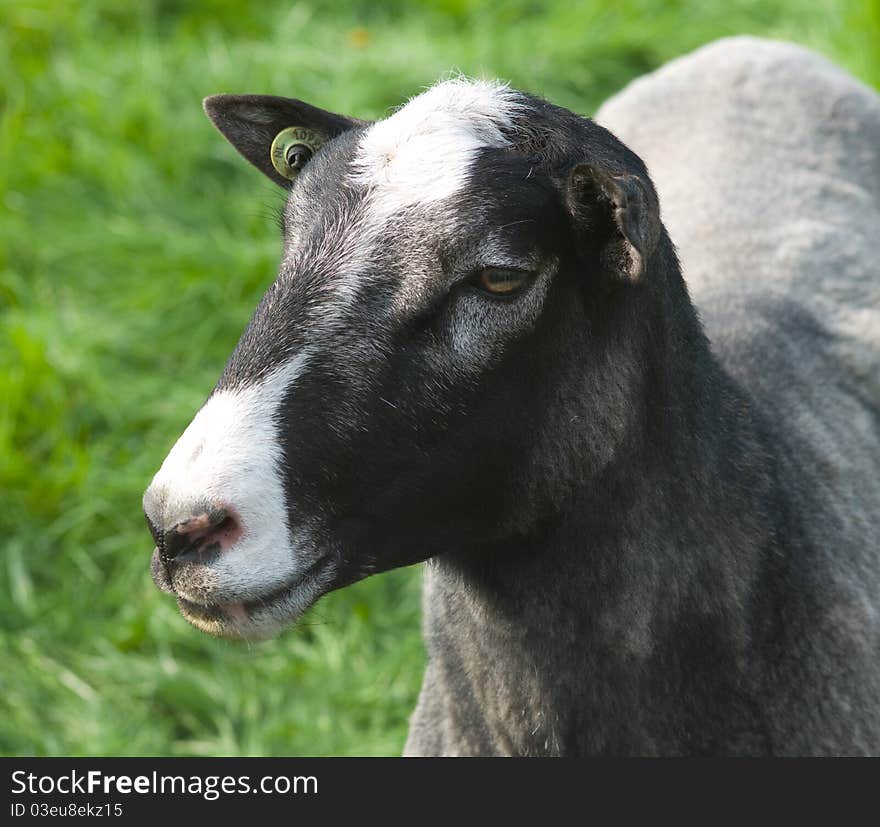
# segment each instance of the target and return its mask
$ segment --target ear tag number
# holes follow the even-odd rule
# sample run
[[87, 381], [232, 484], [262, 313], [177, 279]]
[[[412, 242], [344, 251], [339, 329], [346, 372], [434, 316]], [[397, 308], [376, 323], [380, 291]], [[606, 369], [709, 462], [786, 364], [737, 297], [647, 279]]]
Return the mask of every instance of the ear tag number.
[[278, 133], [272, 143], [270, 153], [272, 164], [278, 174], [287, 179], [294, 180], [302, 169], [312, 156], [323, 144], [323, 139], [316, 133], [304, 127], [294, 126], [285, 129]]

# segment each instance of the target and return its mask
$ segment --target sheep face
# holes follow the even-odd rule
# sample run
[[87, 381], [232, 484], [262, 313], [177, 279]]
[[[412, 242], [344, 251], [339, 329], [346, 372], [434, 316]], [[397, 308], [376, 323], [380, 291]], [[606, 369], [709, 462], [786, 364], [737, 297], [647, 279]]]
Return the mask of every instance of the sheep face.
[[[371, 574], [445, 553], [499, 543], [544, 517], [572, 481], [566, 471], [566, 450], [588, 451], [598, 469], [626, 430], [621, 414], [632, 377], [603, 375], [610, 319], [632, 315], [621, 293], [636, 290], [658, 231], [653, 192], [636, 159], [596, 125], [499, 85], [452, 81], [434, 87], [385, 120], [369, 125], [286, 99], [222, 96], [205, 102], [210, 118], [244, 156], [290, 192], [283, 213], [283, 253], [278, 277], [263, 298], [212, 394], [168, 455], [144, 497], [144, 509], [157, 544], [152, 567], [156, 584], [177, 596], [181, 611], [195, 626], [214, 634], [250, 638], [269, 636], [299, 616], [318, 596]], [[591, 410], [573, 388], [583, 387], [586, 353], [596, 385], [608, 384], [600, 410]], [[580, 419], [577, 446], [562, 435]]]

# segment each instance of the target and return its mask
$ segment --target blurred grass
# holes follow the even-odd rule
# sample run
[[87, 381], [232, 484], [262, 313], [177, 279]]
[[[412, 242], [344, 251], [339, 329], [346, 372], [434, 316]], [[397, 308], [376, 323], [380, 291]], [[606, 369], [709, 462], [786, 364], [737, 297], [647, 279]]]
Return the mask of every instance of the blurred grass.
[[140, 495], [168, 449], [210, 390], [257, 300], [273, 277], [280, 244], [270, 214], [280, 195], [223, 143], [199, 110], [201, 97], [221, 90], [293, 95], [339, 111], [375, 118], [448, 71], [499, 76], [586, 114], [633, 77], [720, 35], [744, 32], [787, 38], [818, 48], [865, 80], [880, 86], [880, 1], [808, 0], [630, 0], [618, 3], [439, 0], [424, 2], [259, 3], [156, 0], [61, 3], [0, 2], [0, 631], [0, 754], [395, 754], [402, 746], [423, 668], [416, 569], [382, 575], [323, 599], [300, 625], [274, 642], [252, 647], [212, 640], [189, 627], [148, 579], [150, 544], [140, 511]]

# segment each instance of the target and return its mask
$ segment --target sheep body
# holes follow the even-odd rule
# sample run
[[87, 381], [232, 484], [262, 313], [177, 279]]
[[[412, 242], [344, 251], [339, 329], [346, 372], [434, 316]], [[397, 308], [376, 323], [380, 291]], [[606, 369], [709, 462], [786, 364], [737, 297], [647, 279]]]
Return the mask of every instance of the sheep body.
[[635, 477], [601, 503], [585, 493], [577, 513], [548, 530], [542, 542], [513, 543], [505, 566], [443, 556], [428, 562], [424, 597], [426, 641], [430, 659], [406, 749], [407, 754], [780, 754], [875, 753], [880, 751], [880, 284], [875, 250], [880, 231], [880, 98], [826, 61], [796, 46], [736, 37], [710, 45], [634, 83], [600, 109], [597, 118], [645, 160], [659, 192], [663, 220], [680, 252], [684, 274], [723, 372], [709, 378], [719, 401], [706, 407], [727, 432], [716, 440], [709, 426], [676, 454], [676, 463]]
[[[822, 687], [813, 679], [789, 700], [806, 719], [822, 708], [822, 694], [839, 692], [861, 700], [864, 710], [878, 709], [880, 634], [880, 454], [877, 450], [880, 404], [880, 278], [875, 251], [880, 232], [880, 97], [825, 60], [795, 45], [738, 37], [712, 44], [635, 83], [603, 107], [596, 117], [645, 159], [660, 194], [664, 220], [679, 250], [684, 274], [715, 351], [728, 371], [757, 398], [778, 426], [777, 437], [786, 447], [788, 474], [801, 483], [791, 491], [811, 517], [800, 526], [820, 553], [811, 578], [829, 647], [847, 646], [846, 672]], [[875, 714], [870, 729], [853, 734], [852, 746], [877, 750]], [[838, 722], [843, 740], [850, 720]], [[798, 654], [803, 661], [822, 652]], [[805, 741], [804, 749], [822, 749]]]

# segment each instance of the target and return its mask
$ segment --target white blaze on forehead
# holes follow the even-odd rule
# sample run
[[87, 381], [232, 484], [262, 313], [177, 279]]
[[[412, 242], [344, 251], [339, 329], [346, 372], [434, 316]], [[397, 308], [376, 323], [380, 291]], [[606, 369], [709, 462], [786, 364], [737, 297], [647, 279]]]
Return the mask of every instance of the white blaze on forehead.
[[385, 217], [406, 207], [443, 200], [453, 195], [463, 187], [476, 152], [483, 147], [503, 147], [509, 143], [504, 131], [510, 130], [517, 113], [523, 108], [516, 92], [501, 83], [455, 79], [440, 83], [414, 98], [391, 116], [372, 125], [362, 137], [354, 163], [354, 181], [371, 189], [370, 208]]
[[147, 512], [162, 519], [162, 529], [167, 530], [206, 506], [233, 508], [243, 531], [241, 538], [221, 555], [214, 567], [218, 584], [226, 591], [237, 591], [242, 599], [261, 595], [294, 579], [309, 564], [295, 555], [288, 521], [282, 474], [283, 453], [275, 420], [284, 397], [305, 366], [309, 354], [303, 352], [258, 383], [247, 387], [219, 390], [208, 400], [172, 448], [145, 495], [144, 506]]

